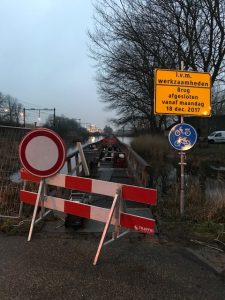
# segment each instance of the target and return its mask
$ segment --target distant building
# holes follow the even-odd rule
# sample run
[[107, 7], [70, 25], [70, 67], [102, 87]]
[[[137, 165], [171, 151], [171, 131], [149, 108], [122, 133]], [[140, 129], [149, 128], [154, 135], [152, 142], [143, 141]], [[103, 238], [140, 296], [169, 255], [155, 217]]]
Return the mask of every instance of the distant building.
[[86, 126], [87, 131], [92, 134], [100, 134], [98, 135], [103, 134], [103, 130], [100, 128], [96, 128], [98, 127], [94, 124], [90, 124], [87, 128]]

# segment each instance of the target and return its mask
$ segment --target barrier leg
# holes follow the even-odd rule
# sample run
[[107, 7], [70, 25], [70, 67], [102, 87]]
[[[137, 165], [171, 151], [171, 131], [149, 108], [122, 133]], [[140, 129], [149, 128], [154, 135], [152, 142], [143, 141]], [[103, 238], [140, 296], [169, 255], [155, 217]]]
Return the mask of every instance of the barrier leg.
[[35, 220], [37, 212], [39, 202], [41, 197], [44, 181], [43, 178], [40, 182], [37, 196], [35, 205], [32, 219], [29, 233], [28, 237], [28, 241], [32, 240], [31, 239], [32, 234]]
[[[45, 183], [43, 186], [43, 195], [40, 200], [41, 202], [41, 207], [39, 217], [40, 220], [43, 219], [43, 218], [45, 215], [44, 199], [45, 200], [44, 198], [47, 194], [47, 186]], [[35, 224], [37, 223], [36, 221]]]
[[122, 237], [127, 234], [131, 230], [128, 230], [124, 232], [120, 233], [121, 228], [120, 223], [120, 213], [126, 211], [126, 208], [125, 203], [122, 198], [121, 193], [121, 188], [118, 193], [119, 197], [117, 204], [115, 208], [115, 225], [114, 230], [112, 235], [112, 239], [111, 239], [107, 241], [103, 244], [104, 246]]
[[97, 263], [100, 252], [103, 245], [104, 240], [109, 226], [115, 209], [116, 204], [117, 204], [118, 199], [118, 195], [116, 192], [116, 194], [113, 201], [112, 206], [110, 210], [108, 218], [103, 231], [101, 238], [96, 254], [93, 264], [94, 265], [98, 264]]
[[[119, 191], [117, 205], [116, 203], [115, 210], [115, 215], [114, 213], [115, 219], [115, 223], [114, 230], [112, 234], [112, 240], [114, 240], [119, 236], [120, 230], [120, 226], [119, 222], [121, 207], [122, 203], [121, 205], [121, 191]], [[104, 244], [105, 245], [107, 242], [104, 243]]]
[[[22, 201], [20, 204], [19, 210], [19, 214], [18, 216], [20, 219], [22, 215], [23, 203]], [[26, 179], [23, 184], [23, 190], [26, 190], [27, 183]]]

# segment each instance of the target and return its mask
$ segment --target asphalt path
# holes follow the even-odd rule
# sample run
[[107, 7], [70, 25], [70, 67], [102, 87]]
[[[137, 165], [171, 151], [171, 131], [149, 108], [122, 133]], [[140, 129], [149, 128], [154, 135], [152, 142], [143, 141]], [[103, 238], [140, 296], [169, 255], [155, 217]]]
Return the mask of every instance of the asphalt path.
[[92, 265], [99, 241], [99, 233], [78, 233], [72, 230], [68, 232], [46, 232], [34, 233], [32, 241], [27, 243], [25, 235], [9, 236], [0, 233], [0, 300], [13, 299], [115, 299], [205, 299], [221, 300], [225, 299], [225, 283], [223, 279], [180, 245], [169, 243], [160, 243], [157, 237], [153, 238], [137, 233], [131, 233], [115, 242], [104, 247], [97, 266]]
[[[225, 300], [225, 284], [224, 279], [185, 248], [181, 245], [168, 242], [161, 242], [157, 236], [151, 237], [138, 233], [130, 233], [124, 237], [104, 247], [101, 253], [98, 265], [93, 267], [93, 261], [100, 238], [99, 229], [85, 232], [79, 232], [61, 227], [57, 223], [45, 226], [42, 231], [34, 232], [32, 242], [27, 242], [27, 235], [6, 235], [0, 232], [0, 300], [16, 299], [20, 300], [51, 299], [85, 299], [89, 300], [96, 299], [136, 299], [167, 299], [190, 299], [199, 300], [204, 299]], [[116, 182], [124, 182], [130, 179], [117, 170], [112, 175]], [[98, 178], [105, 176], [104, 163], [98, 171]], [[103, 199], [91, 199], [99, 204]]]

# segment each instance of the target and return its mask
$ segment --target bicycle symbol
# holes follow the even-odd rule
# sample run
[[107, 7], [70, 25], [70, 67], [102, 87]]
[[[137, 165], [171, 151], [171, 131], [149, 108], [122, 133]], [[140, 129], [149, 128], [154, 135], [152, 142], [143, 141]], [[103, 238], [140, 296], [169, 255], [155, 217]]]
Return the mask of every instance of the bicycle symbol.
[[179, 128], [180, 129], [175, 130], [175, 136], [179, 136], [183, 134], [186, 136], [190, 136], [191, 135], [191, 131], [190, 128], [185, 128], [184, 131], [181, 125]]
[[183, 145], [185, 146], [189, 145], [187, 146], [191, 145], [191, 142], [186, 138], [188, 137], [180, 137], [175, 141], [174, 145], [177, 146]]
[[191, 149], [196, 142], [197, 138], [197, 134], [195, 130], [190, 124], [185, 123], [182, 123], [175, 125], [171, 130], [168, 137], [170, 142], [171, 146], [177, 150], [187, 151], [187, 150]]

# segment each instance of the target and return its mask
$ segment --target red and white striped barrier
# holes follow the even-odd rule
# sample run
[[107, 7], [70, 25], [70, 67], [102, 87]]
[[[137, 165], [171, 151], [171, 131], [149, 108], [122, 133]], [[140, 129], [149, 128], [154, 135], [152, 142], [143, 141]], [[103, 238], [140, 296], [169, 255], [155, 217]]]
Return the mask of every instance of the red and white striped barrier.
[[[60, 187], [70, 189], [78, 190], [84, 192], [104, 195], [114, 197], [117, 191], [117, 190], [121, 188], [122, 194], [122, 199], [147, 204], [152, 205], [156, 205], [157, 199], [157, 191], [154, 189], [140, 187], [105, 181], [75, 176], [71, 176], [60, 174], [56, 175], [51, 177], [45, 180], [46, 184]], [[25, 180], [39, 183], [41, 180], [41, 178], [28, 173], [23, 168], [21, 171], [21, 179]]]
[[[55, 197], [50, 196], [46, 196], [43, 205], [46, 208], [74, 215], [81, 217], [98, 221], [106, 223], [110, 210], [111, 209], [104, 208], [82, 203], [78, 203], [73, 201]], [[153, 234], [155, 225], [155, 220], [139, 216], [135, 216], [121, 211], [120, 216], [120, 225], [123, 227], [136, 230], [144, 233]], [[37, 198], [37, 193], [31, 192], [23, 190], [20, 193], [20, 200], [26, 204], [35, 205]], [[115, 225], [116, 221], [113, 217], [110, 224]], [[42, 203], [39, 203], [39, 206], [42, 206]]]
[[[129, 214], [121, 210], [121, 201], [127, 200], [152, 205], [156, 205], [157, 193], [156, 189], [151, 189], [117, 183], [108, 182], [100, 180], [58, 174], [44, 180], [29, 173], [22, 169], [21, 172], [21, 177], [23, 180], [40, 183], [38, 194], [36, 193], [25, 190], [20, 190], [20, 200], [25, 203], [35, 205], [34, 215], [36, 215], [38, 205], [39, 206], [73, 215], [106, 223], [95, 259], [93, 264], [97, 264], [98, 257], [104, 241], [106, 233], [110, 224], [114, 225], [116, 234], [112, 240], [119, 237], [119, 228], [122, 227], [153, 235], [155, 227], [155, 220], [153, 219], [143, 217]], [[91, 193], [110, 196], [114, 198], [111, 209], [104, 208], [82, 203], [78, 203], [73, 201], [55, 197], [48, 195], [43, 195], [43, 184]], [[33, 228], [31, 227], [28, 240], [30, 240]]]

